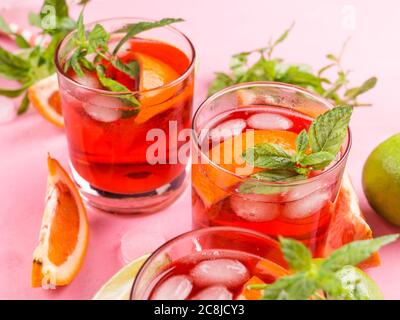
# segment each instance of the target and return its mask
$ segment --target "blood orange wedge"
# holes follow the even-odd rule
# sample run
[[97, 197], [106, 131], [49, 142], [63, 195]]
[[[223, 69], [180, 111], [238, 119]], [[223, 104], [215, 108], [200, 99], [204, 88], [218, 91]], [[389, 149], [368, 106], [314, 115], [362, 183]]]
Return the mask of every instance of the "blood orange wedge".
[[31, 86], [28, 90], [28, 95], [30, 101], [37, 110], [45, 119], [59, 127], [64, 127], [64, 120], [62, 114], [60, 95], [58, 85], [57, 76], [58, 75], [54, 74], [37, 82]]
[[[342, 186], [337, 199], [324, 250], [322, 255], [327, 256], [336, 249], [350, 242], [357, 240], [372, 239], [372, 231], [371, 229], [364, 219], [364, 216], [359, 205], [359, 201], [351, 181], [349, 175], [346, 171], [343, 177]], [[359, 266], [365, 268], [380, 265], [379, 253], [375, 253]]]
[[214, 165], [209, 163], [209, 159], [201, 159], [200, 164], [193, 164], [192, 169], [192, 180], [193, 186], [204, 203], [208, 207], [229, 195], [225, 190], [240, 182], [240, 178], [234, 175], [230, 174], [231, 173], [244, 177], [248, 176], [262, 169], [255, 168], [244, 161], [242, 154], [246, 149], [260, 143], [270, 143], [277, 144], [289, 152], [294, 151], [297, 134], [289, 131], [271, 130], [249, 130], [237, 136], [228, 139], [211, 149], [208, 154], [208, 158], [223, 169], [218, 168]]
[[33, 254], [32, 287], [47, 286], [61, 286], [69, 284], [73, 279], [81, 268], [86, 251], [88, 242], [88, 223], [85, 209], [81, 198], [74, 184], [66, 172], [57, 161], [48, 156], [48, 176], [46, 196], [46, 204], [42, 220], [42, 224], [39, 236], [39, 243]]
[[[134, 58], [139, 62], [140, 71], [139, 82], [139, 89], [144, 92], [140, 97], [141, 106], [139, 114], [135, 119], [135, 123], [143, 123], [154, 116], [174, 106], [181, 100], [185, 99], [191, 91], [190, 88], [186, 88], [179, 96], [174, 97], [177, 93], [177, 88], [173, 86], [168, 88], [160, 88], [163, 86], [177, 79], [180, 75], [171, 66], [158, 59], [142, 53], [133, 53]], [[156, 89], [155, 91], [145, 92], [152, 89]]]

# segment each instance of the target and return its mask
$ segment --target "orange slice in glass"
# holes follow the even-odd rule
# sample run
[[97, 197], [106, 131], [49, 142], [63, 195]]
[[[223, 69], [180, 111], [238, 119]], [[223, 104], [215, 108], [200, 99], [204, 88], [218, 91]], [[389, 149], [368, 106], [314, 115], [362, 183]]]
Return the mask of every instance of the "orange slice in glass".
[[180, 75], [172, 67], [160, 60], [149, 55], [140, 53], [133, 53], [134, 58], [139, 62], [140, 70], [139, 87], [140, 91], [155, 90], [150, 92], [144, 92], [139, 98], [141, 104], [139, 113], [135, 119], [136, 123], [140, 124], [145, 122], [156, 115], [174, 106], [178, 102], [177, 98], [181, 99], [185, 98], [185, 93], [175, 97], [177, 91], [177, 87], [161, 88], [163, 86], [177, 79]]
[[58, 75], [54, 74], [37, 82], [31, 86], [28, 90], [28, 95], [29, 99], [32, 104], [41, 115], [47, 120], [55, 125], [59, 127], [64, 127], [64, 120], [62, 115], [61, 102], [58, 84], [57, 76]]
[[39, 243], [34, 252], [33, 259], [32, 277], [31, 279], [32, 287], [61, 286], [69, 284], [73, 279], [81, 268], [87, 247], [89, 230], [86, 212], [81, 198], [73, 182], [66, 172], [57, 161], [48, 156], [48, 176], [46, 196], [46, 204], [42, 220], [42, 224], [39, 236]]

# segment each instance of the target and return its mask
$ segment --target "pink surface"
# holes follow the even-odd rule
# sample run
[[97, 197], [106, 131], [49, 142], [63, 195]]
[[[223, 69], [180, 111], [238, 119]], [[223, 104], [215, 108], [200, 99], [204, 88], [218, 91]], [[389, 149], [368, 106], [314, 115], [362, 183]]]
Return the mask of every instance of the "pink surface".
[[[361, 183], [361, 170], [366, 157], [378, 143], [399, 131], [400, 108], [398, 101], [398, 77], [400, 70], [400, 48], [397, 35], [400, 25], [398, 15], [400, 4], [394, 1], [314, 1], [272, 1], [192, 0], [148, 1], [97, 0], [88, 5], [87, 12], [87, 21], [109, 17], [132, 16], [159, 18], [169, 16], [185, 18], [186, 22], [179, 27], [193, 40], [198, 52], [197, 85], [195, 107], [205, 97], [206, 89], [214, 71], [226, 68], [229, 56], [236, 52], [265, 45], [271, 35], [277, 35], [295, 19], [297, 25], [287, 40], [275, 53], [293, 62], [311, 62], [317, 69], [325, 62], [324, 57], [327, 52], [337, 52], [348, 35], [352, 37], [344, 58], [344, 64], [354, 70], [352, 81], [358, 82], [372, 75], [379, 77], [378, 87], [364, 97], [366, 101], [375, 103], [373, 107], [357, 110], [352, 121], [354, 143], [349, 162], [349, 169], [361, 200], [361, 204], [375, 235], [398, 232], [400, 229], [387, 224], [370, 209], [362, 192]], [[159, 239], [168, 239], [190, 228], [191, 212], [189, 190], [171, 207], [155, 215], [122, 217], [89, 210], [91, 238], [88, 251], [83, 268], [72, 284], [67, 287], [49, 291], [29, 288], [32, 252], [36, 244], [41, 221], [46, 180], [46, 156], [48, 151], [67, 167], [68, 157], [64, 133], [42, 119], [33, 109], [26, 114], [9, 123], [0, 125], [0, 288], [0, 299], [90, 299], [106, 280], [123, 266], [120, 251], [121, 236], [129, 231], [131, 237], [137, 229], [137, 247], [127, 255], [138, 255], [158, 244], [156, 240], [146, 247], [141, 243], [142, 235], [147, 231], [158, 234]], [[382, 266], [369, 272], [382, 288], [386, 299], [400, 299], [400, 279], [398, 270], [400, 265], [400, 242], [381, 250]], [[10, 21], [23, 23], [28, 7], [36, 9], [41, 2], [36, 0], [31, 3], [3, 9], [3, 0], [0, 6], [0, 12]], [[72, 12], [77, 13], [76, 6]]]

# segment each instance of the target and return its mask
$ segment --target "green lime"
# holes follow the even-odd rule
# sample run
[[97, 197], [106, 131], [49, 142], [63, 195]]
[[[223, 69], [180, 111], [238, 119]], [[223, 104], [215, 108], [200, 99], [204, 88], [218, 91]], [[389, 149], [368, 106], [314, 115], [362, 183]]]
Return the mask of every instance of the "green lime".
[[384, 218], [395, 225], [400, 226], [400, 133], [391, 137], [376, 147], [368, 158], [364, 166], [363, 173], [363, 186], [365, 194], [372, 208]]
[[348, 298], [352, 300], [383, 300], [384, 298], [382, 293], [380, 289], [376, 283], [364, 272], [360, 269], [356, 267], [352, 266], [346, 266], [336, 273], [336, 275], [341, 282], [346, 291]]

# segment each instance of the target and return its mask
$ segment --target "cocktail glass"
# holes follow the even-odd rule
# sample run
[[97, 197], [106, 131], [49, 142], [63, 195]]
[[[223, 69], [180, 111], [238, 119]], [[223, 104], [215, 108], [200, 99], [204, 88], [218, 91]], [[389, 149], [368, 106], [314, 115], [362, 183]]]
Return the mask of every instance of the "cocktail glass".
[[131, 294], [131, 300], [221, 300], [244, 299], [258, 299], [262, 296], [260, 290], [248, 290], [246, 285], [251, 284], [272, 283], [278, 278], [287, 274], [287, 266], [280, 249], [278, 242], [269, 237], [255, 231], [232, 227], [210, 227], [189, 232], [181, 235], [164, 244], [151, 255], [140, 270], [134, 282]]
[[[137, 59], [141, 68], [140, 83], [127, 82], [126, 77], [118, 76], [114, 79], [132, 88], [132, 92], [119, 93], [108, 91], [100, 87], [95, 75], [85, 71], [85, 77], [79, 78], [73, 73], [66, 74], [63, 67], [66, 60], [75, 49], [71, 40], [74, 32], [67, 35], [58, 48], [56, 58], [61, 100], [73, 176], [85, 200], [94, 206], [107, 211], [122, 213], [136, 213], [157, 211], [171, 204], [182, 192], [186, 185], [188, 166], [181, 158], [177, 161], [177, 156], [185, 144], [185, 138], [178, 139], [180, 132], [190, 127], [192, 107], [195, 50], [189, 39], [174, 27], [169, 26], [144, 31], [123, 46], [119, 52], [120, 59], [130, 59], [132, 55]], [[98, 22], [111, 34], [109, 46], [114, 46], [123, 35], [118, 30], [125, 26], [144, 19], [111, 19]], [[139, 111], [125, 102], [133, 95], [140, 102]], [[164, 140], [158, 142], [162, 149], [154, 151], [151, 147], [160, 137]], [[91, 30], [95, 23], [86, 25], [86, 30]]]
[[274, 237], [283, 236], [300, 240], [312, 250], [315, 256], [319, 256], [324, 244], [330, 223], [335, 201], [337, 197], [351, 142], [349, 132], [337, 158], [329, 167], [321, 171], [315, 171], [306, 179], [284, 182], [266, 182], [250, 176], [255, 173], [254, 168], [245, 163], [242, 154], [248, 147], [265, 142], [277, 144], [284, 148], [294, 148], [297, 135], [300, 131], [309, 127], [313, 119], [325, 111], [333, 107], [330, 102], [302, 88], [280, 83], [256, 82], [236, 85], [225, 89], [208, 98], [197, 111], [193, 120], [192, 173], [192, 189], [193, 223], [195, 227], [218, 226], [234, 226], [252, 229]]

